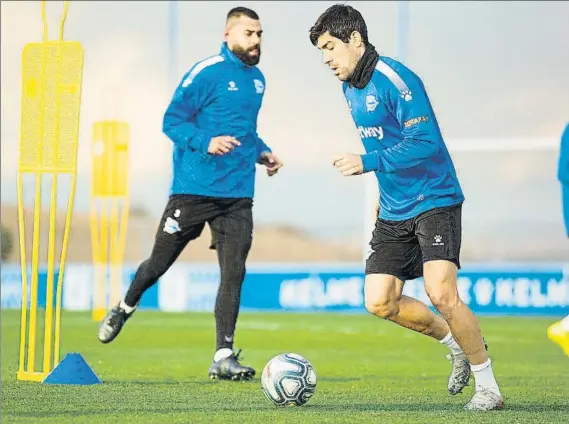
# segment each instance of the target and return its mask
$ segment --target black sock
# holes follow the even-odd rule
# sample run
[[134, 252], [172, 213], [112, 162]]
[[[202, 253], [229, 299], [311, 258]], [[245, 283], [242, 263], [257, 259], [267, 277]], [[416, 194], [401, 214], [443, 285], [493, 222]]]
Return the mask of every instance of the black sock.
[[224, 348], [233, 349], [233, 340], [240, 307], [240, 300], [242, 284], [245, 274], [245, 265], [244, 260], [239, 262], [239, 258], [244, 256], [241, 254], [235, 254], [234, 249], [237, 248], [241, 250], [244, 247], [230, 243], [224, 243], [217, 246], [220, 264], [221, 280], [216, 300], [215, 309], [216, 333], [216, 350]]
[[240, 304], [240, 294], [242, 282], [241, 279], [237, 280], [230, 280], [222, 278], [216, 300], [215, 310], [216, 332], [216, 350], [224, 348], [233, 349], [233, 341]]

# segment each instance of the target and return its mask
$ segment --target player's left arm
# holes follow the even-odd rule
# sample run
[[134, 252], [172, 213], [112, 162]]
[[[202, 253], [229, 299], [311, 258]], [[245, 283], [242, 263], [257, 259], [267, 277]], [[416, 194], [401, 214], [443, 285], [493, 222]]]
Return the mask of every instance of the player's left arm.
[[264, 165], [267, 169], [267, 174], [270, 176], [274, 176], [283, 165], [282, 160], [276, 155], [273, 152], [268, 145], [267, 146], [260, 137], [256, 136], [257, 138], [257, 163]]
[[257, 157], [257, 163], [261, 163], [262, 159], [263, 156], [267, 154], [272, 153], [272, 149], [265, 143], [261, 137], [260, 138], [256, 132], [255, 134], [256, 139]]
[[391, 83], [383, 93], [382, 100], [386, 102], [391, 112], [399, 124], [403, 138], [400, 142], [389, 148], [361, 155], [363, 167], [363, 172], [377, 171], [382, 172], [394, 172], [399, 169], [407, 169], [419, 165], [435, 153], [440, 148], [437, 124], [433, 119], [431, 106], [424, 87], [420, 81], [413, 81], [410, 95], [400, 91]]

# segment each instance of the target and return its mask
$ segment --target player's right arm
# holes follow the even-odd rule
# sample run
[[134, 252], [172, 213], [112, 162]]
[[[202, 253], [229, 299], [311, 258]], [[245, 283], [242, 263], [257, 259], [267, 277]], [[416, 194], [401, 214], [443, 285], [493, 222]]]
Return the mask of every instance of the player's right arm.
[[234, 145], [241, 145], [236, 139], [230, 136], [216, 136], [209, 131], [199, 128], [196, 123], [196, 116], [203, 107], [210, 101], [215, 89], [215, 80], [211, 77], [211, 70], [203, 70], [196, 74], [191, 71], [186, 74], [176, 90], [163, 118], [163, 131], [179, 149], [192, 150], [203, 153], [218, 154], [223, 154], [233, 149]]

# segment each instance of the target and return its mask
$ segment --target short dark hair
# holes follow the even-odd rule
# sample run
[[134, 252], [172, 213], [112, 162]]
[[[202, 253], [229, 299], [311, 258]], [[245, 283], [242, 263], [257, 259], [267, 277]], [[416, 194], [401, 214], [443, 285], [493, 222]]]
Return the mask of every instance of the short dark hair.
[[349, 43], [350, 35], [355, 31], [359, 32], [365, 45], [368, 44], [367, 26], [360, 12], [348, 5], [337, 4], [328, 8], [325, 12], [321, 14], [314, 25], [310, 29], [310, 41], [315, 46], [319, 37], [328, 31], [331, 36], [339, 39], [345, 43]]
[[259, 18], [258, 14], [254, 11], [248, 8], [244, 7], [234, 7], [228, 12], [226, 20], [227, 19], [228, 20], [233, 17], [237, 18], [242, 16], [246, 16], [250, 18], [255, 20], [259, 20]]

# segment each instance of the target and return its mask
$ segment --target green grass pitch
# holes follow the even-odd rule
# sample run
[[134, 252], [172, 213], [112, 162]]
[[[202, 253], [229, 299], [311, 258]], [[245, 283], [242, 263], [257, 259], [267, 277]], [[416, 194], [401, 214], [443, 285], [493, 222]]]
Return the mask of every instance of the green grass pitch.
[[[180, 314], [140, 311], [128, 323], [119, 337], [107, 346], [97, 341], [97, 326], [88, 313], [63, 312], [62, 352], [81, 352], [103, 381], [103, 385], [78, 387], [52, 386], [16, 381], [19, 332], [19, 310], [1, 312], [2, 423], [22, 422], [45, 423], [263, 423], [569, 423], [569, 358], [546, 338], [546, 328], [554, 320], [545, 318], [479, 318], [489, 346], [494, 369], [505, 397], [505, 410], [486, 413], [471, 413], [461, 410], [474, 391], [471, 385], [463, 394], [451, 397], [445, 388], [450, 366], [445, 357], [446, 349], [432, 340], [367, 315], [241, 313], [238, 325], [235, 347], [242, 347], [243, 362], [257, 368], [257, 377], [251, 382], [222, 382], [208, 380], [207, 373], [213, 355], [214, 323], [212, 314], [200, 313]], [[284, 352], [294, 352], [304, 355], [313, 363], [319, 379], [316, 393], [306, 406], [299, 408], [276, 408], [265, 399], [260, 387], [259, 375], [266, 362], [275, 355]]]

